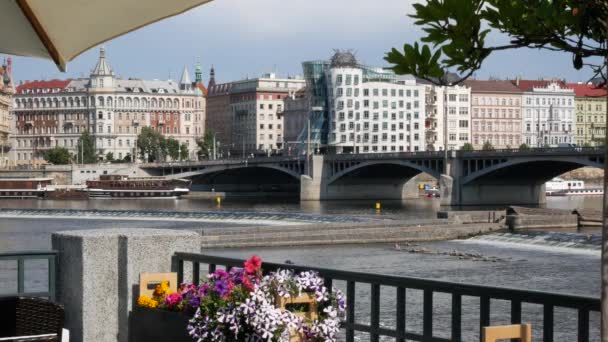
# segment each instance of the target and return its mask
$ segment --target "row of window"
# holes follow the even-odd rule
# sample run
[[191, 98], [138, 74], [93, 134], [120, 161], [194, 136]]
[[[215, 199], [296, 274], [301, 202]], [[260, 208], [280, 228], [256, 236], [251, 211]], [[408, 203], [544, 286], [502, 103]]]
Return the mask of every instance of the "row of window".
[[485, 108], [477, 109], [479, 108], [473, 108], [473, 118], [507, 118], [512, 119], [510, 118], [520, 119], [519, 115], [520, 113], [518, 109], [512, 110], [514, 109], [505, 110], [507, 109], [495, 109], [487, 108], [487, 112]]
[[[595, 107], [595, 111], [599, 112], [603, 112], [605, 111], [602, 105], [600, 104], [596, 104]], [[578, 103], [577, 108], [579, 111], [583, 111], [584, 110], [584, 106], [583, 104], [579, 104]], [[592, 111], [592, 107], [593, 108], [591, 104], [588, 104], [587, 107], [587, 111]]]
[[[552, 124], [548, 124], [542, 123], [540, 127], [541, 127], [541, 131], [546, 132], [544, 131], [555, 132], [560, 132], [560, 124], [558, 123]], [[567, 124], [562, 123], [561, 126], [561, 132], [572, 132], [572, 124]], [[526, 132], [532, 132], [532, 124], [530, 123], [526, 123]], [[534, 126], [534, 132], [537, 132], [539, 128], [539, 124], [537, 122]]]
[[[115, 101], [118, 108], [180, 108], [179, 99], [160, 99], [134, 98], [135, 99], [119, 97], [116, 101], [111, 97], [97, 97], [91, 96], [88, 101], [91, 106], [109, 107], [113, 107]], [[26, 108], [30, 109], [35, 108], [76, 108], [87, 107], [87, 97], [69, 97], [60, 99], [56, 98], [28, 99], [15, 99], [14, 104], [15, 108]], [[202, 108], [201, 101], [182, 99], [182, 108]]]
[[[269, 125], [265, 126], [265, 124], [261, 124], [260, 123], [259, 128], [263, 130], [266, 126], [270, 131], [271, 130], [274, 129], [274, 125], [272, 124], [267, 124]], [[276, 127], [276, 129], [282, 129], [282, 125], [281, 124], [277, 124]]]
[[[62, 116], [64, 120], [86, 120], [89, 115], [82, 113], [63, 113], [51, 114], [47, 113], [43, 114], [37, 114], [33, 113], [31, 114], [16, 114], [17, 121], [30, 121], [59, 120]], [[126, 120], [138, 120], [141, 116], [141, 120], [146, 120], [146, 116], [151, 120], [176, 120], [180, 117], [178, 113], [124, 113], [120, 112], [116, 114], [118, 119], [119, 120], [123, 120], [123, 116]], [[112, 120], [112, 113], [109, 112], [104, 115], [100, 110], [98, 113], [98, 119], [105, 119]], [[190, 121], [192, 117], [192, 113], [184, 113], [183, 116], [185, 121]], [[195, 114], [195, 120], [200, 122], [201, 114]], [[94, 120], [94, 114], [92, 112], [89, 119]]]
[[535, 97], [535, 100], [531, 97], [527, 97], [526, 100], [526, 105], [559, 105], [566, 106], [566, 102], [568, 106], [572, 106], [572, 98], [567, 98], [569, 99], [563, 98], [558, 98], [554, 97], [548, 98], [544, 97], [540, 98], [541, 97]]
[[476, 96], [474, 97], [473, 98], [473, 105], [486, 105], [491, 106], [489, 105], [498, 106], [519, 106], [520, 102], [519, 99], [515, 98], [516, 99], [512, 98], [505, 99], [507, 98], [485, 97]]
[[[403, 133], [388, 135], [387, 133], [383, 133], [380, 135], [371, 135], [367, 133], [362, 134], [364, 135], [356, 135], [356, 143], [370, 143], [375, 144], [380, 141], [385, 142], [391, 141], [389, 142], [395, 143], [399, 141], [410, 141], [410, 137], [415, 141], [419, 141], [421, 136], [417, 133], [410, 135], [404, 135]], [[331, 142], [336, 143], [340, 143], [355, 142], [355, 133], [346, 134], [339, 135], [340, 140], [338, 141], [336, 140], [338, 136], [334, 133], [332, 133], [331, 138]]]
[[[405, 118], [408, 120], [415, 119], [419, 119], [419, 112], [409, 113], [405, 114], [402, 110], [398, 113], [390, 113], [390, 120], [397, 120], [397, 116], [401, 120]], [[340, 121], [344, 121], [346, 117], [350, 120], [360, 120], [360, 113], [358, 112], [349, 111], [346, 116], [344, 112], [339, 112], [337, 118]], [[372, 120], [379, 120], [381, 114], [375, 111], [372, 115]], [[363, 119], [365, 120], [370, 119], [370, 111], [363, 111]], [[382, 111], [382, 119], [389, 119], [389, 111]]]
[[[338, 124], [337, 126], [335, 120], [332, 124], [333, 130], [339, 129], [340, 132], [344, 132], [348, 129], [348, 130], [352, 130], [361, 131], [361, 124], [359, 123], [356, 124], [353, 122], [348, 123], [348, 125], [344, 123]], [[362, 127], [364, 131], [370, 130], [370, 126], [373, 132], [378, 132], [380, 129], [384, 131], [389, 131], [389, 125], [387, 122], [383, 122], [382, 125], [376, 124], [370, 125], [369, 122], [364, 122]], [[411, 126], [410, 124], [405, 125], [401, 121], [399, 124], [390, 124], [390, 131], [397, 131], [397, 129], [402, 130], [410, 131], [412, 126], [414, 130], [418, 130], [422, 127], [418, 124], [420, 123], [415, 123]]]
[[[559, 137], [554, 136], [550, 137], [549, 136], [545, 136], [540, 139], [540, 141], [544, 144], [549, 144], [556, 145], [560, 143], [569, 143], [573, 142], [573, 139], [569, 136], [561, 137], [563, 136], [557, 136]], [[538, 142], [538, 140], [536, 136], [530, 136], [526, 137], [526, 144], [530, 146], [535, 146]]]
[[[604, 123], [604, 115], [599, 115], [601, 116], [595, 115], [593, 116], [589, 115], [587, 116], [587, 120], [586, 122], [591, 122]], [[577, 121], [578, 123], [582, 123], [586, 121], [584, 120], [585, 116], [579, 115], [577, 115]]]
[[487, 142], [488, 142], [494, 146], [504, 145], [514, 147], [520, 146], [521, 136], [515, 135], [479, 135], [475, 134], [473, 137], [473, 145], [482, 145]]
[[[413, 90], [413, 91], [409, 89], [405, 90], [401, 89], [390, 89], [390, 97], [419, 97], [419, 90]], [[349, 97], [358, 97], [360, 94], [360, 88], [346, 88], [338, 87], [335, 91], [335, 96], [338, 97], [346, 96]], [[384, 97], [389, 97], [389, 89], [382, 89], [380, 90], [376, 88], [369, 90], [371, 89], [363, 88], [363, 97], [369, 97], [370, 93], [375, 97], [383, 96]]]
[[502, 122], [500, 123], [485, 122], [483, 121], [479, 122], [474, 120], [473, 125], [473, 132], [485, 132], [489, 131], [494, 132], [520, 132], [520, 124], [511, 122], [507, 123]]

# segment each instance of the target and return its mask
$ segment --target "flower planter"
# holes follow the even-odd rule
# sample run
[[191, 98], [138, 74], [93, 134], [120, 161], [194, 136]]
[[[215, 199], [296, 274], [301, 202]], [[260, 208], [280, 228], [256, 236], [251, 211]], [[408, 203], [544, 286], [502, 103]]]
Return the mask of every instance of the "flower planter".
[[178, 342], [191, 342], [194, 340], [188, 335], [187, 327], [190, 317], [182, 313], [162, 310], [151, 309], [140, 307], [135, 307], [130, 315], [129, 328], [130, 342], [163, 342], [167, 341]]
[[[313, 293], [303, 293], [296, 297], [287, 298], [277, 295], [275, 297], [275, 304], [279, 309], [292, 312], [297, 316], [304, 318], [308, 322], [318, 319], [317, 310], [317, 303]], [[304, 335], [290, 329], [290, 342], [301, 342], [305, 341]], [[291, 308], [295, 305], [304, 305], [304, 311], [295, 311]]]

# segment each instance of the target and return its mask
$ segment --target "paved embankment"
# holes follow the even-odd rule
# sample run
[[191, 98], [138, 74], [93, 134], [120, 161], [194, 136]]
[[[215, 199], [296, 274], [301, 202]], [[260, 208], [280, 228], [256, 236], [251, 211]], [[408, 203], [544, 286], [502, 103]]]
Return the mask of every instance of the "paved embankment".
[[317, 224], [297, 226], [283, 226], [240, 228], [206, 229], [200, 230], [202, 237], [202, 248], [274, 247], [279, 246], [327, 245], [334, 244], [357, 244], [399, 242], [415, 242], [460, 239], [504, 229], [504, 225], [496, 223], [457, 224], [442, 220], [401, 221], [382, 222], [339, 224]]

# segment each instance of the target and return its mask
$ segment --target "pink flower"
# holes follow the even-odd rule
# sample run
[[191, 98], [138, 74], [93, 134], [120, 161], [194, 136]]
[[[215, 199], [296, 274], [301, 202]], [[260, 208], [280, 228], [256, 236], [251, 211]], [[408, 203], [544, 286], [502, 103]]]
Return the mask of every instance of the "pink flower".
[[256, 273], [261, 267], [262, 263], [262, 261], [259, 257], [254, 255], [245, 262], [245, 271], [250, 274]]
[[175, 292], [170, 294], [165, 297], [164, 304], [168, 306], [169, 308], [173, 308], [180, 304], [182, 300], [182, 297], [180, 293]]

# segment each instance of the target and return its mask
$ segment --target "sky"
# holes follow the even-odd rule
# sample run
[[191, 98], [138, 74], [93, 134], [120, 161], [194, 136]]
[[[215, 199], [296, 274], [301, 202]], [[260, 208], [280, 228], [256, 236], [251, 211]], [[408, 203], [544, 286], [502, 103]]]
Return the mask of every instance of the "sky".
[[[178, 79], [184, 66], [188, 67], [192, 80], [196, 61], [200, 61], [204, 71], [203, 80], [207, 83], [210, 66], [215, 66], [217, 83], [261, 76], [269, 71], [282, 76], [302, 74], [301, 61], [328, 59], [335, 49], [352, 49], [361, 63], [376, 66], [388, 66], [382, 57], [393, 47], [401, 48], [405, 42], [412, 43], [420, 38], [421, 32], [407, 15], [413, 13], [412, 0], [216, 0], [188, 12], [152, 25], [105, 43], [108, 59], [116, 74], [124, 78], [132, 77], [148, 79]], [[475, 77], [482, 80], [489, 77], [512, 78], [519, 76], [528, 79], [560, 77], [572, 81], [587, 81], [590, 71], [577, 71], [572, 68], [571, 58], [568, 54], [534, 50], [519, 50], [510, 52], [499, 52], [490, 56]], [[70, 62], [66, 73], [59, 72], [51, 61], [33, 58], [13, 57], [13, 77], [16, 81], [64, 78], [86, 77], [95, 64], [99, 53], [97, 46]]]

